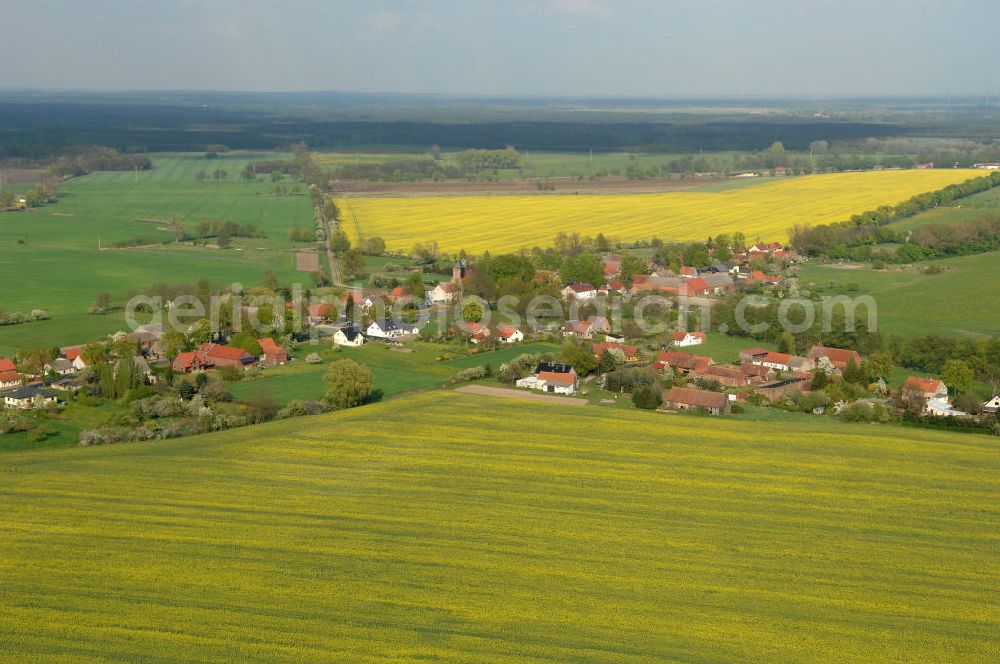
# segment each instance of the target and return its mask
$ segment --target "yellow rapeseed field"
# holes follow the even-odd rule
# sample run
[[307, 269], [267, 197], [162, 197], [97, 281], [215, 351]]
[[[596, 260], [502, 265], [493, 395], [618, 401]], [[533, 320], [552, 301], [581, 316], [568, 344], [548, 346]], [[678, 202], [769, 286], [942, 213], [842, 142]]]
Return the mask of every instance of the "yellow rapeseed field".
[[443, 251], [455, 252], [462, 249], [472, 253], [512, 251], [535, 246], [550, 246], [557, 232], [578, 233], [584, 236], [600, 233], [626, 241], [658, 237], [666, 241], [700, 240], [721, 233], [743, 232], [749, 239], [784, 240], [792, 225], [829, 223], [848, 219], [851, 215], [887, 204], [896, 204], [913, 196], [982, 175], [981, 171], [941, 169], [843, 173], [797, 177], [720, 192], [683, 191], [658, 194], [475, 196], [455, 197], [355, 198], [338, 200], [343, 211], [344, 227], [349, 235], [381, 236], [392, 250], [410, 250], [416, 244], [436, 240]]
[[81, 449], [33, 450], [0, 454], [0, 660], [20, 662], [342, 662], [479, 662], [828, 661], [996, 662], [998, 653], [1000, 572], [1000, 452], [993, 437], [846, 424], [820, 418], [781, 422], [721, 420], [595, 407], [577, 408], [434, 391], [345, 412], [184, 439]]

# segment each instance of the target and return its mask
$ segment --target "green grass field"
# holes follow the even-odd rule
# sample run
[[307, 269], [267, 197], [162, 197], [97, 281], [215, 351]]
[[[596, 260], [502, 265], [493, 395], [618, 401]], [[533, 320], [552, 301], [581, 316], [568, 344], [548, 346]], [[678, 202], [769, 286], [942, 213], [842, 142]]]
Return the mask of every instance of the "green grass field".
[[934, 208], [895, 223], [891, 227], [899, 230], [904, 229], [912, 229], [931, 224], [968, 221], [976, 219], [988, 214], [1000, 214], [1000, 189], [994, 188], [962, 199], [950, 206]]
[[[154, 168], [145, 172], [99, 172], [65, 182], [58, 203], [33, 211], [0, 214], [0, 282], [19, 285], [5, 290], [0, 306], [6, 311], [46, 310], [52, 317], [50, 321], [0, 328], [0, 355], [9, 354], [26, 345], [49, 343], [61, 345], [82, 342], [122, 328], [121, 316], [91, 316], [86, 313], [98, 292], [107, 290], [119, 297], [131, 289], [139, 290], [158, 282], [193, 282], [202, 276], [224, 285], [235, 281], [257, 284], [269, 269], [283, 278], [306, 277], [293, 271], [289, 230], [293, 226], [312, 227], [312, 211], [309, 196], [270, 196], [271, 180], [245, 185], [238, 176], [248, 160], [281, 156], [274, 153], [232, 153], [210, 160], [199, 154], [153, 154]], [[113, 243], [138, 237], [170, 239], [170, 233], [156, 229], [158, 224], [136, 220], [166, 220], [178, 214], [190, 230], [200, 220], [226, 219], [242, 224], [254, 224], [268, 235], [265, 239], [235, 239], [232, 248], [224, 250], [184, 246], [108, 250]], [[222, 167], [230, 173], [227, 181], [196, 182], [195, 173]]]
[[[340, 359], [352, 359], [366, 366], [372, 371], [375, 389], [381, 390], [383, 397], [391, 397], [411, 391], [441, 387], [452, 376], [463, 368], [491, 364], [495, 370], [504, 362], [524, 353], [542, 353], [559, 349], [555, 346], [547, 344], [525, 344], [493, 351], [456, 356], [456, 348], [417, 342], [408, 344], [403, 352], [373, 341], [360, 348], [344, 348], [336, 352], [328, 345], [314, 347], [302, 345], [296, 354], [298, 359], [288, 365], [266, 369], [263, 376], [256, 380], [232, 384], [230, 388], [235, 398], [244, 401], [269, 392], [281, 405], [299, 399], [319, 399], [325, 392], [324, 376], [330, 362]], [[311, 352], [318, 352], [325, 361], [321, 364], [307, 364], [301, 359]], [[453, 357], [442, 361], [436, 359], [446, 355]]]
[[0, 502], [5, 507], [0, 527], [0, 640], [7, 661], [601, 661], [997, 661], [1000, 615], [994, 610], [1000, 586], [1000, 458], [992, 438], [804, 421], [748, 430], [746, 422], [512, 401], [441, 392], [430, 392], [352, 411], [185, 439], [94, 448], [10, 452], [0, 455]]
[[[1000, 298], [1000, 261], [994, 252], [877, 271], [867, 268], [849, 268], [811, 264], [804, 265], [800, 274], [800, 285], [808, 290], [816, 289], [823, 295], [845, 294], [849, 296], [871, 295], [877, 303], [879, 329], [885, 332], [913, 336], [935, 333], [950, 335], [1000, 335], [1000, 310], [990, 304]], [[921, 271], [929, 265], [937, 265], [946, 269], [942, 274], [926, 275]], [[844, 290], [851, 284], [857, 285], [858, 291]]]

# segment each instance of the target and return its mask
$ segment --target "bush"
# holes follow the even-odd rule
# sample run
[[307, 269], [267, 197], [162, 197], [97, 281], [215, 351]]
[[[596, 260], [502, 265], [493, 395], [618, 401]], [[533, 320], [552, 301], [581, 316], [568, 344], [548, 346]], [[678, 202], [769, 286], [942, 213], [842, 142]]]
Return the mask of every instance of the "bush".
[[207, 401], [211, 403], [228, 402], [232, 400], [232, 395], [226, 385], [219, 381], [211, 382], [204, 386], [202, 393]]
[[34, 309], [31, 313], [32, 320], [45, 320], [49, 319], [49, 316], [45, 310], [38, 309]]
[[481, 379], [487, 377], [490, 373], [486, 366], [476, 366], [462, 370], [451, 378], [449, 382], [453, 383], [468, 382]]
[[28, 441], [34, 443], [42, 442], [56, 433], [56, 430], [49, 424], [44, 424], [37, 427], [28, 432], [27, 437]]
[[304, 361], [309, 364], [319, 364], [323, 362], [322, 357], [317, 353], [314, 352], [307, 355]]
[[313, 400], [297, 400], [291, 402], [287, 405], [279, 410], [275, 419], [285, 419], [291, 417], [314, 415], [324, 412], [325, 407], [321, 402]]
[[30, 431], [38, 426], [36, 420], [17, 413], [0, 413], [0, 434], [13, 433], [26, 431]]
[[662, 393], [658, 385], [653, 384], [651, 385], [645, 385], [637, 389], [634, 393], [632, 399], [634, 404], [637, 408], [654, 410], [660, 406], [663, 402]]

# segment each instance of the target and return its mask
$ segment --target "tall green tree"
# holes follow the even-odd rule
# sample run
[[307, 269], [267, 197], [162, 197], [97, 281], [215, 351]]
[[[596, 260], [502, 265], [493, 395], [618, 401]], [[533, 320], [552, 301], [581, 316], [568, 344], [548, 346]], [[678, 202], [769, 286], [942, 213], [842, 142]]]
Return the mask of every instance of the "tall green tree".
[[332, 362], [324, 379], [327, 389], [323, 399], [332, 409], [342, 409], [354, 407], [362, 404], [370, 397], [373, 391], [373, 382], [372, 375], [369, 369], [350, 359], [345, 359]]

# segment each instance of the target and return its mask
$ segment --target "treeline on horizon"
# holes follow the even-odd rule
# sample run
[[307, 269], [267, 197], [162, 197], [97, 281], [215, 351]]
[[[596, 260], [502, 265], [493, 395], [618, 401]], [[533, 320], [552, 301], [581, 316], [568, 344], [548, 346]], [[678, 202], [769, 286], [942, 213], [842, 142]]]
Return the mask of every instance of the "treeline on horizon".
[[655, 152], [757, 151], [779, 141], [791, 150], [807, 150], [810, 141], [850, 141], [910, 134], [912, 129], [901, 124], [781, 118], [711, 119], [673, 123], [655, 122], [607, 122], [521, 121], [510, 122], [322, 121], [269, 114], [187, 106], [53, 102], [0, 102], [0, 157], [42, 159], [83, 146], [102, 145], [127, 153], [175, 151], [204, 151], [209, 144], [223, 144], [238, 150], [284, 149], [301, 141], [313, 146], [344, 148], [386, 146], [418, 146], [424, 149], [436, 144], [448, 149], [500, 149], [509, 144], [522, 150], [574, 151], [608, 151], [631, 150]]

